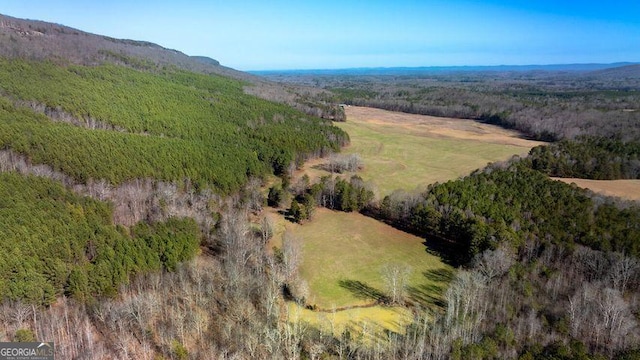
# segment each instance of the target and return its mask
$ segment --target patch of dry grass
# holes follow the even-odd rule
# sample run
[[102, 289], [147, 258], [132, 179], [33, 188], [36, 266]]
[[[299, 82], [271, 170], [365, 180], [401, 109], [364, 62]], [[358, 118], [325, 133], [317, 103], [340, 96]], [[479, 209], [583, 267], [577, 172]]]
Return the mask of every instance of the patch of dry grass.
[[640, 180], [636, 179], [626, 180], [596, 180], [572, 178], [552, 178], [569, 184], [575, 183], [578, 187], [588, 189], [594, 192], [601, 193], [605, 195], [618, 197], [629, 200], [640, 201]]
[[357, 308], [339, 311], [323, 312], [314, 311], [303, 308], [291, 301], [288, 306], [289, 321], [301, 321], [321, 330], [339, 337], [347, 331], [356, 336], [360, 336], [365, 337], [365, 342], [371, 341], [377, 336], [385, 336], [385, 332], [389, 331], [397, 333], [404, 333], [406, 326], [412, 323], [413, 317], [411, 311], [407, 308], [398, 306], [394, 307], [390, 307], [376, 306], [364, 308]]

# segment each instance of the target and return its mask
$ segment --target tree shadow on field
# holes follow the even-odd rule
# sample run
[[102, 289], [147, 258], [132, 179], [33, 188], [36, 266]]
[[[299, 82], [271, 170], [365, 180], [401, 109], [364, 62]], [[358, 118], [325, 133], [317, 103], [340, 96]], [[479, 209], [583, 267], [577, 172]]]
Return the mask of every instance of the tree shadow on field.
[[417, 305], [424, 307], [433, 308], [434, 306], [440, 308], [444, 308], [446, 305], [445, 301], [440, 297], [435, 295], [441, 294], [442, 290], [442, 287], [435, 285], [420, 285], [418, 286], [411, 286], [407, 287], [407, 293], [410, 301]]
[[350, 291], [355, 297], [362, 299], [371, 299], [383, 304], [388, 304], [390, 301], [389, 297], [381, 291], [366, 284], [360, 281], [354, 280], [339, 280], [339, 286]]
[[[439, 236], [429, 234], [423, 243], [423, 244], [427, 253], [440, 257], [445, 263], [455, 267], [459, 266], [467, 262], [466, 254], [467, 252], [461, 245], [455, 242]], [[424, 234], [413, 233], [415, 235], [425, 238]]]
[[454, 279], [454, 273], [452, 269], [442, 268], [438, 268], [423, 272], [423, 276], [427, 279], [434, 282], [440, 282], [447, 283]]
[[423, 244], [427, 253], [438, 257], [448, 264], [455, 267], [461, 266], [469, 261], [468, 256], [468, 250], [460, 243], [432, 233], [424, 233], [413, 228], [407, 223], [391, 221], [382, 214], [380, 210], [374, 207], [368, 207], [361, 211], [362, 214], [380, 221], [393, 227], [424, 239]]
[[453, 269], [439, 268], [426, 271], [421, 274], [429, 281], [428, 283], [415, 286], [411, 286], [407, 287], [407, 293], [411, 301], [425, 307], [431, 307], [435, 306], [441, 308], [445, 308], [446, 304], [442, 298], [442, 296], [449, 282], [453, 281], [454, 275]]
[[282, 215], [284, 219], [292, 223], [297, 223], [292, 215], [289, 208], [285, 210], [278, 210], [278, 214]]

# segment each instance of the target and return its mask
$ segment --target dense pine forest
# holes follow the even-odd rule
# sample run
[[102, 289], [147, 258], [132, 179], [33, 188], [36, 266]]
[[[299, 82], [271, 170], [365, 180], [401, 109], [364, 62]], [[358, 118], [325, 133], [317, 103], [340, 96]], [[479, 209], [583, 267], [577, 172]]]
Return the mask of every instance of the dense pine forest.
[[65, 294], [82, 302], [101, 296], [114, 296], [119, 286], [129, 281], [131, 275], [147, 271], [174, 270], [178, 263], [192, 258], [198, 251], [201, 238], [198, 227], [192, 219], [171, 219], [164, 223], [139, 224], [130, 230], [112, 225], [111, 208], [108, 204], [75, 194], [54, 181], [40, 177], [24, 176], [12, 172], [0, 174], [1, 222], [2, 249], [0, 253], [0, 292], [5, 300], [20, 301], [40, 305], [49, 305]]
[[[347, 135], [325, 121], [310, 118], [290, 108], [243, 94], [241, 82], [220, 76], [195, 74], [173, 68], [151, 73], [113, 65], [90, 67], [18, 60], [0, 60], [0, 88], [2, 93], [0, 113], [0, 142], [4, 150], [27, 158], [30, 164], [49, 166], [52, 171], [64, 174], [80, 185], [102, 180], [115, 187], [127, 181], [150, 178], [171, 183], [188, 183], [195, 190], [209, 189], [222, 195], [238, 192], [252, 178], [263, 178], [268, 174], [284, 172], [290, 164], [337, 150], [348, 141]], [[42, 180], [10, 173], [3, 180], [8, 212], [3, 230], [13, 234], [4, 240], [6, 261], [3, 265], [3, 298], [47, 304], [65, 292], [82, 298], [108, 293], [115, 294], [118, 285], [127, 280], [129, 275], [144, 270], [160, 270], [160, 257], [165, 269], [174, 269], [177, 262], [192, 258], [200, 241], [196, 231], [172, 219], [155, 235], [154, 225], [147, 230], [142, 223], [131, 229], [131, 234], [116, 229], [111, 223], [112, 215], [109, 206], [72, 197], [71, 193], [54, 184], [41, 184]], [[65, 211], [65, 204], [87, 216], [86, 224]], [[165, 253], [168, 233], [177, 242], [169, 244], [176, 253]], [[181, 233], [186, 233], [189, 250], [181, 250]], [[39, 256], [39, 262], [21, 261], [24, 256]], [[54, 240], [67, 249], [59, 251], [49, 243]], [[11, 199], [22, 186], [24, 198]], [[33, 253], [40, 248], [55, 252]], [[21, 225], [43, 223], [40, 227]], [[21, 249], [32, 249], [22, 256]], [[87, 238], [86, 233], [92, 233], [95, 239]]]
[[161, 73], [151, 73], [110, 65], [95, 67], [61, 66], [48, 62], [30, 62], [19, 60], [5, 60], [0, 63], [3, 99], [2, 113], [3, 119], [2, 144], [4, 148], [29, 156], [34, 163], [47, 164], [81, 182], [91, 179], [106, 179], [114, 185], [132, 179], [149, 177], [169, 181], [180, 181], [187, 177], [199, 186], [213, 186], [222, 193], [236, 191], [251, 177], [260, 177], [272, 171], [281, 172], [290, 162], [335, 151], [348, 141], [348, 137], [338, 129], [316, 119], [305, 119], [304, 115], [289, 108], [242, 94], [242, 83], [226, 78], [196, 74], [170, 68]]
[[384, 218], [417, 232], [450, 239], [460, 247], [457, 254], [464, 258], [460, 259], [464, 264], [483, 251], [496, 248], [505, 243], [516, 249], [532, 239], [541, 243], [554, 243], [570, 249], [580, 244], [599, 250], [620, 252], [636, 257], [640, 257], [640, 208], [635, 204], [618, 203], [614, 200], [595, 196], [589, 196], [585, 190], [552, 180], [541, 173], [528, 168], [525, 161], [517, 161], [512, 164], [490, 166], [461, 180], [432, 185], [421, 197], [386, 196], [382, 201], [380, 211]]
[[572, 141], [564, 140], [548, 146], [537, 147], [531, 151], [529, 160], [533, 169], [540, 171], [551, 176], [583, 178], [602, 180], [629, 179], [640, 179], [640, 142], [636, 141], [624, 142], [618, 139], [599, 137], [580, 137]]

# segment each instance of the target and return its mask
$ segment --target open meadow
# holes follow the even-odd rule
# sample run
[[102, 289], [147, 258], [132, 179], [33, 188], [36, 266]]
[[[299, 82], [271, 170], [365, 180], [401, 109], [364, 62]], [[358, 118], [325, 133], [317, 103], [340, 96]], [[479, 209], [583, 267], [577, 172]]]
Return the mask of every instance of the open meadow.
[[[351, 135], [351, 145], [342, 151], [347, 154], [356, 153], [361, 155], [365, 168], [357, 174], [374, 185], [377, 196], [381, 198], [397, 189], [410, 190], [425, 188], [429, 184], [451, 180], [466, 175], [490, 162], [503, 161], [514, 155], [526, 155], [531, 148], [542, 143], [522, 138], [517, 132], [467, 119], [440, 118], [431, 116], [408, 114], [363, 107], [349, 106], [345, 108], [347, 122], [335, 124]], [[318, 176], [317, 170], [310, 175]]]
[[438, 257], [427, 252], [423, 239], [403, 232], [376, 220], [357, 213], [344, 213], [319, 208], [312, 222], [301, 225], [292, 225], [291, 230], [302, 244], [303, 258], [300, 270], [301, 277], [309, 283], [310, 293], [307, 303], [326, 310], [337, 308], [371, 305], [381, 300], [387, 293], [383, 279], [383, 267], [388, 264], [403, 266], [409, 269], [407, 300], [427, 306], [437, 304], [441, 301], [440, 295], [454, 271]]
[[408, 304], [436, 309], [441, 306], [444, 293], [449, 282], [454, 277], [454, 269], [437, 256], [429, 253], [423, 239], [398, 230], [376, 220], [357, 213], [347, 213], [318, 208], [312, 221], [300, 225], [289, 222], [273, 210], [266, 215], [274, 220], [275, 233], [270, 245], [280, 247], [283, 233], [287, 231], [294, 235], [294, 239], [300, 243], [302, 251], [302, 262], [299, 269], [301, 278], [309, 284], [309, 294], [306, 300], [307, 305], [315, 307], [314, 311], [290, 304], [290, 312], [298, 319], [339, 336], [345, 329], [358, 330], [367, 324], [372, 332], [387, 331], [402, 332], [404, 326], [411, 322], [411, 312], [405, 307], [384, 305], [380, 303], [388, 295], [382, 273], [385, 265], [390, 264], [409, 269], [405, 299]]

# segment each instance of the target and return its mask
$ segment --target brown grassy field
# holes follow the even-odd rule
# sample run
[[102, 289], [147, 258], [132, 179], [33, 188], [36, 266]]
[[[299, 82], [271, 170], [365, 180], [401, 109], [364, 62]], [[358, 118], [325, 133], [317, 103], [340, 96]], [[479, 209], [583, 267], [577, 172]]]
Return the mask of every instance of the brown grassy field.
[[623, 199], [640, 201], [640, 180], [636, 179], [628, 180], [596, 180], [572, 178], [552, 178], [569, 184], [575, 183], [579, 187], [591, 190], [591, 191], [609, 196], [619, 197]]
[[527, 148], [540, 143], [523, 139], [518, 132], [509, 130], [493, 125], [481, 123], [473, 120], [438, 117], [395, 112], [365, 107], [347, 106], [345, 110], [347, 117], [347, 121], [363, 125], [377, 125], [396, 128], [395, 131], [414, 136], [439, 137], [463, 140], [469, 140]]

